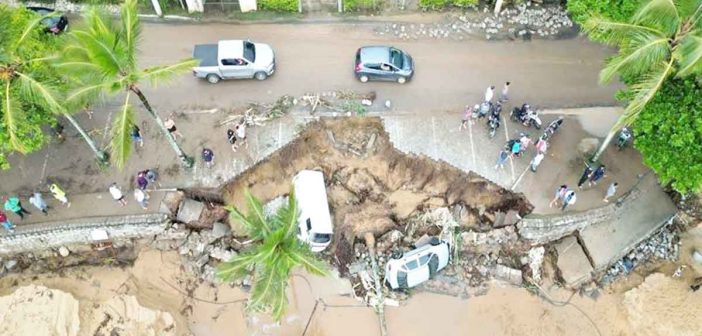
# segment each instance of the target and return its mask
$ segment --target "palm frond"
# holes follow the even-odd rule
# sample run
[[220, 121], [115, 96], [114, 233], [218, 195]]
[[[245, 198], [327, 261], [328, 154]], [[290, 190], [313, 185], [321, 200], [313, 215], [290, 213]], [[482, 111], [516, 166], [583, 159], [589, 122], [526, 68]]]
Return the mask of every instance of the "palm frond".
[[272, 221], [276, 222], [276, 227], [282, 228], [285, 232], [285, 236], [286, 238], [295, 236], [298, 225], [299, 212], [298, 203], [295, 195], [294, 188], [291, 188], [289, 193], [287, 206], [280, 207], [276, 214], [272, 219]]
[[248, 207], [247, 222], [251, 223], [252, 226], [256, 227], [258, 232], [260, 229], [260, 237], [250, 237], [253, 239], [259, 238], [263, 238], [267, 235], [271, 234], [272, 229], [266, 218], [261, 202], [253, 196], [249, 190], [245, 190], [245, 196], [247, 200]]
[[637, 39], [632, 41], [628, 46], [620, 50], [619, 54], [609, 60], [606, 66], [600, 73], [600, 82], [607, 83], [612, 79], [615, 74], [620, 73], [624, 75], [638, 75], [643, 73], [648, 70], [653, 66], [667, 59], [670, 54], [668, 39], [649, 34], [641, 34]]
[[79, 40], [81, 44], [86, 50], [91, 62], [98, 66], [105, 75], [110, 76], [115, 76], [123, 73], [123, 71], [118, 56], [110, 45], [104, 41], [99, 40], [93, 35], [84, 31], [74, 31], [71, 33]]
[[25, 28], [19, 38], [15, 43], [14, 48], [18, 48], [21, 46], [25, 39], [29, 37], [33, 30], [37, 29], [44, 17], [40, 16], [36, 16], [38, 17], [36, 18], [29, 22], [29, 23]]
[[629, 125], [637, 118], [639, 114], [660, 89], [665, 81], [673, 70], [673, 58], [666, 63], [662, 63], [653, 69], [638, 82], [629, 88], [633, 93], [633, 97], [627, 106], [623, 114], [612, 129], [617, 129]]
[[121, 15], [122, 31], [126, 49], [125, 51], [128, 64], [135, 68], [136, 64], [137, 45], [138, 45], [141, 33], [136, 0], [126, 0], [124, 4], [121, 7]]
[[130, 135], [131, 129], [134, 124], [134, 116], [133, 109], [129, 101], [131, 94], [128, 92], [120, 112], [114, 121], [112, 129], [111, 152], [111, 157], [118, 168], [123, 168], [131, 152], [131, 139]]
[[[685, 36], [681, 43], [674, 52], [674, 54], [679, 66], [676, 76], [680, 77], [684, 77], [691, 74], [697, 74], [702, 75], [702, 30], [696, 31]], [[698, 33], [698, 35], [693, 33]]]
[[24, 118], [23, 113], [13, 101], [10, 88], [10, 83], [8, 80], [5, 84], [4, 101], [2, 102], [3, 112], [3, 120], [4, 126], [8, 135], [11, 148], [22, 153], [26, 153], [27, 149], [20, 139], [18, 132], [18, 126], [23, 122]]
[[158, 66], [145, 69], [140, 73], [139, 77], [148, 80], [154, 88], [160, 84], [160, 83], [169, 81], [176, 77], [189, 71], [198, 64], [198, 61], [194, 59], [185, 59], [177, 63], [164, 66]]
[[69, 94], [66, 98], [66, 104], [73, 106], [82, 106], [94, 100], [99, 98], [103, 93], [103, 92], [107, 91], [112, 84], [111, 82], [92, 84], [85, 85], [83, 82], [78, 82], [74, 84], [80, 87], [79, 89], [75, 90]]
[[634, 33], [651, 34], [660, 37], [666, 37], [667, 35], [662, 31], [654, 28], [636, 24], [623, 22], [619, 22], [608, 19], [598, 15], [594, 15], [587, 20], [583, 27], [586, 33], [598, 32], [602, 35], [604, 43], [611, 45], [620, 45], [626, 42]]
[[241, 279], [248, 275], [255, 265], [256, 255], [256, 251], [248, 251], [243, 253], [242, 253], [235, 256], [230, 260], [220, 264], [217, 268], [216, 274], [218, 278], [224, 281], [229, 281]]
[[21, 94], [29, 101], [33, 102], [51, 112], [56, 114], [60, 114], [64, 112], [64, 107], [58, 102], [56, 90], [48, 84], [39, 82], [33, 78], [21, 72], [15, 72], [18, 79]]
[[647, 0], [637, 11], [632, 18], [632, 22], [639, 24], [650, 26], [654, 26], [666, 32], [671, 37], [677, 30], [682, 21], [680, 14], [673, 0]]
[[252, 293], [247, 305], [248, 310], [255, 312], [261, 312], [271, 308], [274, 319], [280, 320], [284, 314], [287, 306], [287, 298], [286, 293], [289, 267], [287, 270], [282, 256], [276, 254], [273, 258], [267, 260], [266, 267], [258, 267], [255, 276], [255, 284], [252, 289]]
[[294, 263], [301, 266], [308, 272], [312, 274], [319, 275], [327, 275], [327, 267], [325, 263], [317, 258], [306, 245], [299, 243], [297, 247], [289, 250], [289, 256]]

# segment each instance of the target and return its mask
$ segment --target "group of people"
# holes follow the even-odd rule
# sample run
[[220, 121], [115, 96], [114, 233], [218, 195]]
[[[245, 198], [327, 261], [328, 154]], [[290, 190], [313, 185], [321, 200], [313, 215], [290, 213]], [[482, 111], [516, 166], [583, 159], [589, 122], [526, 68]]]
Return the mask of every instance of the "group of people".
[[[605, 165], [598, 165], [595, 169], [590, 165], [586, 165], [586, 167], [578, 182], [577, 186], [579, 190], [582, 190], [586, 182], [588, 187], [596, 186], [599, 181], [606, 176], [606, 169]], [[561, 205], [561, 210], [564, 211], [569, 206], [575, 204], [576, 200], [576, 192], [564, 184], [559, 187], [556, 191], [556, 193], [552, 201], [550, 202], [549, 207], [553, 207], [557, 205]], [[619, 185], [618, 182], [612, 182], [608, 187], [602, 202], [608, 203], [610, 198], [616, 194]]]
[[[161, 187], [158, 181], [158, 175], [156, 171], [152, 169], [143, 170], [138, 172], [135, 179], [135, 187], [133, 193], [134, 198], [137, 203], [142, 209], [147, 210], [148, 208], [148, 201], [150, 197], [148, 190], [149, 185], [157, 186]], [[121, 206], [127, 206], [127, 201], [124, 194], [117, 184], [114, 182], [108, 187], [108, 191], [114, 200]]]
[[[239, 147], [243, 145], [246, 148], [248, 148], [248, 143], [246, 133], [246, 123], [243, 119], [239, 124], [236, 125], [234, 129], [229, 128], [226, 133], [227, 137], [227, 140], [230, 145], [233, 152], [236, 152]], [[215, 155], [213, 150], [208, 147], [203, 148], [201, 153], [201, 157], [207, 168], [213, 167]]]
[[[32, 213], [26, 210], [18, 196], [3, 197], [4, 211], [16, 214], [22, 221], [27, 214], [28, 217]], [[34, 191], [32, 195], [28, 199], [29, 203], [45, 215], [48, 215], [49, 208], [40, 191]], [[67, 207], [71, 207], [65, 192], [56, 184], [54, 183], [49, 185], [49, 190], [54, 198]], [[13, 232], [15, 226], [8, 217], [6, 212], [0, 211], [0, 224], [2, 224], [3, 228], [10, 232]]]
[[[495, 105], [493, 105], [493, 100], [495, 92], [495, 87], [493, 84], [487, 88], [485, 93], [483, 102], [480, 104], [475, 104], [474, 106], [466, 105], [459, 129], [459, 131], [462, 130], [467, 129], [468, 124], [472, 122], [471, 120], [477, 116], [480, 117], [484, 117], [487, 113], [496, 112], [498, 115], [501, 110], [501, 104], [507, 101], [511, 82], [507, 81], [504, 85], [499, 97]], [[495, 118], [492, 114], [489, 118]]]

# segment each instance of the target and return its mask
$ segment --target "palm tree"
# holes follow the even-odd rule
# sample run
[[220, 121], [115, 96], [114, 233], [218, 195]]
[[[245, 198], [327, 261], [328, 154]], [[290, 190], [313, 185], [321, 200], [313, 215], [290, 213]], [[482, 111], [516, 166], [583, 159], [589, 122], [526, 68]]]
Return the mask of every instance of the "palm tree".
[[607, 83], [617, 74], [631, 82], [630, 89], [631, 99], [623, 114], [611, 130], [592, 160], [597, 160], [611, 140], [618, 129], [632, 123], [647, 104], [661, 88], [670, 76], [681, 77], [702, 75], [702, 0], [650, 0], [643, 4], [628, 22], [611, 21], [600, 16], [593, 16], [585, 23], [585, 31], [595, 32], [604, 37], [604, 42], [619, 47], [619, 53], [610, 59], [600, 74], [600, 82]]
[[[2, 92], [0, 96], [3, 124], [9, 139], [9, 148], [22, 153], [27, 153], [34, 142], [42, 138], [36, 136], [41, 133], [39, 123], [28, 120], [26, 110], [31, 110], [35, 107], [47, 112], [58, 115], [63, 115], [78, 131], [94, 153], [100, 163], [107, 163], [107, 154], [98, 148], [95, 143], [61, 103], [63, 86], [59, 76], [50, 66], [49, 62], [56, 58], [50, 55], [37, 54], [51, 49], [48, 45], [54, 46], [51, 36], [45, 37], [41, 23], [42, 17], [37, 17], [31, 20], [25, 20], [26, 25], [19, 30], [19, 34], [12, 34], [8, 35], [14, 40], [4, 42], [8, 48], [1, 53], [0, 62], [0, 81], [2, 81]], [[8, 19], [4, 14], [12, 15], [8, 12], [4, 12], [3, 18]]]
[[137, 48], [140, 37], [140, 23], [137, 13], [137, 0], [127, 0], [122, 4], [119, 23], [115, 23], [112, 17], [95, 8], [89, 9], [84, 16], [85, 26], [70, 32], [69, 41], [59, 66], [69, 76], [79, 78], [85, 85], [69, 95], [67, 100], [73, 104], [79, 104], [88, 102], [103, 94], [114, 95], [125, 91], [124, 103], [114, 122], [112, 130], [113, 135], [111, 143], [112, 157], [118, 167], [123, 167], [130, 154], [130, 130], [133, 124], [134, 114], [130, 100], [134, 94], [139, 99], [146, 110], [154, 120], [185, 167], [192, 167], [193, 159], [185, 154], [168, 130], [139, 87], [139, 83], [144, 80], [150, 81], [153, 86], [182, 74], [196, 65], [196, 60], [186, 59], [174, 64], [141, 69], [137, 68]]
[[247, 305], [250, 311], [258, 312], [270, 310], [275, 320], [280, 320], [285, 314], [288, 302], [286, 292], [290, 272], [297, 266], [301, 266], [307, 271], [313, 274], [322, 275], [326, 274], [326, 266], [316, 258], [307, 245], [299, 240], [296, 236], [298, 221], [298, 205], [293, 191], [291, 189], [288, 204], [278, 209], [277, 213], [270, 218], [265, 215], [260, 201], [251, 195], [249, 191], [245, 192], [249, 208], [249, 213], [245, 215], [235, 208], [230, 208], [231, 218], [241, 223], [244, 227], [250, 239], [257, 244], [249, 250], [234, 257], [229, 261], [220, 265], [217, 271], [218, 277], [226, 282], [235, 279], [241, 279], [251, 274], [253, 281], [253, 289]]

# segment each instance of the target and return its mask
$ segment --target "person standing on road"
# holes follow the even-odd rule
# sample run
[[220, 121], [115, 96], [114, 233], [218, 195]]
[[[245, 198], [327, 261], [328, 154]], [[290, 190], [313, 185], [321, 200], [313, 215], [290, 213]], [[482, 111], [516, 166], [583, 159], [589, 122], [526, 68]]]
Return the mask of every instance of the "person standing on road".
[[235, 127], [236, 135], [244, 146], [248, 149], [248, 143], [246, 135], [246, 123], [242, 122]]
[[29, 215], [32, 214], [25, 209], [24, 209], [18, 197], [8, 197], [10, 198], [5, 197], [4, 208], [5, 210], [10, 211], [14, 213], [19, 216], [21, 220], [23, 220], [25, 214]]
[[143, 190], [139, 189], [135, 189], [134, 192], [134, 197], [137, 203], [141, 206], [143, 210], [148, 210], [148, 196]]
[[601, 165], [594, 171], [590, 177], [588, 185], [591, 186], [596, 185], [597, 182], [602, 178], [606, 176], [605, 173], [605, 165]]
[[109, 192], [114, 200], [118, 202], [121, 206], [126, 206], [127, 202], [122, 192], [119, 188], [116, 183], [113, 182], [108, 189]]
[[136, 125], [132, 125], [130, 136], [132, 140], [132, 142], [136, 145], [138, 143], [139, 147], [143, 147], [144, 143], [139, 127]]
[[466, 105], [465, 108], [461, 123], [459, 127], [459, 131], [466, 129], [471, 118], [473, 113], [473, 109], [470, 105]]
[[608, 203], [609, 201], [608, 199], [612, 197], [616, 194], [617, 186], [618, 188], [618, 183], [616, 182], [614, 182], [610, 184], [606, 192], [603, 202]]
[[561, 185], [556, 191], [554, 199], [549, 203], [549, 207], [554, 207], [552, 206], [557, 205], [558, 201], [563, 199], [566, 193], [569, 189], [568, 189], [567, 185]]
[[174, 120], [173, 119], [173, 114], [172, 114], [165, 120], [164, 124], [167, 129], [171, 135], [172, 135], [174, 140], [179, 136], [179, 137], [183, 138], [183, 135], [178, 131]]
[[571, 190], [567, 190], [563, 198], [563, 204], [561, 210], [561, 211], [565, 211], [566, 207], [575, 204], [576, 200], [576, 196], [575, 191]]
[[67, 207], [71, 207], [71, 204], [66, 196], [66, 194], [58, 185], [54, 183], [49, 186], [49, 189], [52, 194], [54, 198], [58, 200]]
[[492, 101], [494, 94], [494, 92], [495, 86], [492, 86], [488, 87], [485, 93], [484, 100], [484, 102], [488, 103]]
[[136, 177], [136, 182], [138, 189], [145, 190], [147, 187], [149, 182], [148, 181], [146, 177], [146, 171], [139, 171]]
[[532, 172], [536, 172], [538, 167], [542, 161], [545, 155], [545, 153], [541, 152], [537, 152], [537, 153], [530, 163], [530, 168]]
[[43, 199], [42, 194], [39, 192], [34, 192], [33, 196], [29, 197], [29, 202], [43, 213], [48, 216], [48, 207], [46, 203]]
[[149, 184], [151, 184], [155, 188], [156, 184], [160, 189], [161, 185], [159, 181], [158, 183], [158, 174], [155, 170], [151, 169], [147, 169], [145, 173], [145, 176]]
[[13, 233], [14, 231], [14, 226], [11, 221], [7, 218], [7, 216], [4, 212], [0, 211], [0, 222], [5, 229], [6, 230], [10, 233]]
[[202, 153], [202, 158], [205, 163], [206, 168], [212, 168], [214, 161], [215, 156], [212, 150], [208, 148], [203, 148]]
[[509, 87], [511, 83], [508, 80], [504, 85], [499, 98], [499, 102], [505, 102], [509, 99], [508, 98]]
[[236, 153], [238, 146], [236, 143], [237, 137], [234, 130], [230, 129], [228, 129], [227, 132], [227, 138], [230, 145], [234, 153], [235, 151]]
[[525, 152], [528, 147], [531, 143], [532, 140], [528, 134], [525, 134], [521, 136], [519, 140], [520, 144], [520, 152]]
[[511, 153], [512, 157], [516, 157], [520, 156], [521, 152], [521, 142], [518, 140], [511, 140], [511, 145], [509, 146], [511, 150]]
[[495, 169], [499, 169], [497, 168], [503, 169], [506, 162], [510, 155], [510, 152], [504, 149], [500, 151], [495, 167]]
[[578, 182], [578, 185], [577, 185], [579, 189], [582, 189], [582, 185], [589, 179], [593, 171], [591, 167], [588, 165], [586, 165], [586, 167]]
[[536, 149], [538, 153], [546, 153], [546, 152], [548, 148], [548, 142], [543, 134], [536, 143], [535, 145], [535, 149]]

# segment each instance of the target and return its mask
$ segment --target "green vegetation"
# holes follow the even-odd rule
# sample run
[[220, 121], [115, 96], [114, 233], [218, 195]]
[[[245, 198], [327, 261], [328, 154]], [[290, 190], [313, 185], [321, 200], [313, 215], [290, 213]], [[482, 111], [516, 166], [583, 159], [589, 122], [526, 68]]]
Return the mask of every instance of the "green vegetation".
[[621, 21], [626, 21], [632, 17], [643, 0], [567, 0], [567, 9], [574, 21], [583, 26], [589, 17], [599, 15], [610, 20]]
[[644, 162], [655, 171], [662, 183], [669, 184], [677, 191], [683, 194], [690, 192], [700, 192], [702, 187], [702, 98], [702, 86], [694, 80], [671, 79], [667, 81], [663, 87], [647, 105], [633, 124], [635, 137], [635, 147], [644, 155]]
[[311, 251], [307, 245], [303, 243], [296, 237], [298, 221], [298, 205], [293, 191], [290, 192], [288, 204], [280, 208], [275, 215], [269, 218], [264, 215], [261, 202], [246, 190], [246, 194], [249, 210], [246, 216], [235, 208], [230, 208], [232, 219], [242, 224], [250, 238], [255, 242], [251, 249], [234, 257], [229, 261], [220, 265], [217, 272], [218, 277], [225, 281], [240, 279], [251, 276], [253, 285], [247, 308], [252, 312], [260, 312], [269, 311], [276, 320], [280, 321], [286, 311], [288, 303], [286, 292], [289, 278], [293, 269], [301, 266], [308, 272], [319, 275], [326, 275], [326, 267]]
[[343, 0], [344, 12], [372, 12], [381, 10], [384, 4], [384, 0]]
[[479, 2], [478, 0], [420, 0], [419, 5], [421, 9], [428, 10], [439, 10], [448, 8], [453, 7], [461, 7], [459, 8], [473, 7], [477, 6]]
[[298, 0], [262, 0], [258, 2], [258, 9], [271, 11], [278, 12], [298, 12]]
[[95, 7], [84, 13], [85, 26], [71, 32], [59, 66], [67, 76], [75, 80], [80, 86], [68, 95], [67, 102], [75, 106], [80, 106], [92, 101], [102, 94], [114, 95], [126, 93], [123, 105], [115, 118], [112, 130], [111, 155], [114, 163], [119, 167], [123, 167], [131, 152], [131, 144], [130, 131], [134, 122], [134, 114], [130, 101], [136, 96], [159, 127], [173, 149], [186, 167], [192, 166], [193, 159], [185, 154], [165, 127], [161, 118], [155, 111], [139, 87], [141, 81], [146, 80], [155, 86], [190, 70], [197, 62], [191, 59], [186, 59], [174, 64], [141, 69], [137, 68], [137, 49], [140, 36], [140, 23], [137, 13], [137, 0], [126, 0], [121, 7], [121, 14], [118, 22]]
[[638, 11], [628, 21], [615, 21], [596, 14], [587, 20], [584, 27], [587, 32], [596, 34], [602, 42], [619, 47], [619, 53], [608, 60], [607, 64], [600, 74], [600, 82], [607, 83], [619, 74], [628, 84], [628, 104], [623, 115], [612, 129], [593, 159], [597, 160], [620, 127], [631, 124], [670, 77], [681, 78], [698, 76], [702, 74], [702, 0], [693, 0], [674, 3], [668, 0], [650, 0], [643, 3]]

